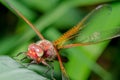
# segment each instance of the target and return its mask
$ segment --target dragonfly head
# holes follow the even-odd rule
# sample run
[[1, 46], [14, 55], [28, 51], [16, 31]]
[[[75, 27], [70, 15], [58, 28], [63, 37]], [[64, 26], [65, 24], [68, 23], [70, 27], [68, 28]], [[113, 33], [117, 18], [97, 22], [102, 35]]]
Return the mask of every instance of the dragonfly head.
[[40, 63], [41, 62], [41, 58], [44, 54], [44, 52], [42, 48], [38, 45], [34, 43], [30, 45], [29, 44], [27, 55], [30, 59], [33, 59], [36, 63]]

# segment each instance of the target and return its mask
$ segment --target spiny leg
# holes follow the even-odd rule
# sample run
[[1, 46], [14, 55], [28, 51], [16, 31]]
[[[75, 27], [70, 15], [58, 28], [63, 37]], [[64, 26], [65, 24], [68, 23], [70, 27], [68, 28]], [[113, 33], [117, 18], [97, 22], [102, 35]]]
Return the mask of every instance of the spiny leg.
[[24, 53], [21, 52], [16, 55], [12, 57], [17, 60], [16, 57], [17, 57], [22, 54]]
[[44, 72], [45, 75], [48, 71], [52, 70], [51, 75], [52, 80], [56, 80], [54, 77], [54, 66], [53, 65], [49, 65], [43, 58], [42, 60], [42, 64], [43, 64], [48, 67], [47, 71]]
[[26, 54], [26, 52], [21, 52], [16, 55], [12, 57], [15, 58], [13, 59], [20, 61], [22, 61], [26, 59], [27, 57], [26, 56], [22, 59], [20, 60], [16, 58], [22, 54]]
[[51, 73], [51, 77], [53, 80], [57, 80], [54, 78], [54, 67], [52, 63], [51, 67], [52, 71]]
[[37, 63], [33, 60], [31, 60], [31, 62], [27, 64], [27, 66], [25, 67], [27, 67], [32, 64], [36, 64]]
[[15, 56], [17, 57], [21, 55], [22, 54], [24, 54], [24, 52], [20, 52]]
[[27, 56], [23, 57], [20, 61], [25, 61], [23, 60], [27, 59]]

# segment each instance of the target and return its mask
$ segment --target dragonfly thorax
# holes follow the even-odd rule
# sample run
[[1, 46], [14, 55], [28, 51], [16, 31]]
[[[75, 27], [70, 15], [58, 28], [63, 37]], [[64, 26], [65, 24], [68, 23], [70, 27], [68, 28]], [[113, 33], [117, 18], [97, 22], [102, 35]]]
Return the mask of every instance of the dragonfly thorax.
[[37, 43], [33, 43], [30, 45], [29, 45], [28, 49], [27, 56], [34, 60], [36, 63], [39, 63], [43, 61], [44, 60], [45, 61], [46, 60], [50, 61], [54, 59], [56, 56], [56, 55], [53, 44], [49, 41], [47, 40], [43, 40], [39, 41]]

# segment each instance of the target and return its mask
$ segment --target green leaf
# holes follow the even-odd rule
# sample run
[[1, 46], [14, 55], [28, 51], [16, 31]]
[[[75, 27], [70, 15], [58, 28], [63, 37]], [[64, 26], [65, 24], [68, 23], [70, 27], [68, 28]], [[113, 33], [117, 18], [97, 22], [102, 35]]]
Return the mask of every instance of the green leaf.
[[40, 75], [39, 75], [35, 72], [31, 70], [29, 70], [26, 68], [24, 68], [24, 66], [19, 64], [15, 61], [9, 57], [7, 56], [0, 56], [0, 80], [50, 80], [46, 78]]
[[[104, 17], [101, 15], [105, 13], [103, 12], [93, 18], [92, 21], [91, 20], [88, 26], [87, 24], [87, 29], [82, 32], [86, 34], [86, 35], [96, 28], [98, 31], [98, 28], [104, 27], [105, 29], [106, 30], [110, 28], [114, 28], [113, 29], [119, 26], [120, 26], [120, 15], [119, 17], [120, 11], [120, 3], [118, 2], [113, 1], [114, 3], [113, 2], [112, 4], [112, 0], [91, 0], [93, 1], [87, 0], [70, 0], [72, 1], [66, 0], [61, 0], [63, 1], [58, 4], [60, 5], [52, 4], [57, 6], [55, 6], [55, 7], [43, 15], [37, 18], [39, 19], [34, 23], [39, 30], [44, 34], [48, 36], [46, 37], [51, 40], [55, 40], [61, 33], [57, 29], [55, 25], [53, 28], [52, 24], [54, 24], [59, 18], [62, 24], [63, 28], [64, 28], [63, 24], [64, 24], [64, 20], [63, 22], [61, 20], [60, 18], [63, 17], [66, 22], [67, 19], [68, 21], [68, 18], [66, 18], [70, 16], [64, 15], [67, 17], [64, 17], [62, 16], [67, 13], [68, 14], [72, 11], [76, 10], [76, 8], [79, 11], [78, 7], [83, 6], [95, 5], [99, 4], [103, 2], [111, 2], [110, 6], [112, 7], [112, 11], [109, 17], [105, 18], [107, 17], [105, 15]], [[68, 63], [64, 63], [64, 65], [70, 78], [73, 80], [88, 80], [88, 78], [90, 75], [91, 70], [98, 74], [102, 79], [106, 80], [110, 80], [112, 76], [105, 70], [99, 66], [96, 62], [96, 61], [108, 44], [108, 42], [105, 42], [105, 43], [94, 45], [82, 47], [80, 47], [72, 48], [64, 51], [66, 52], [61, 54], [63, 54], [69, 59]], [[13, 53], [13, 51], [18, 49], [17, 47], [26, 43], [32, 39], [34, 36], [35, 38], [35, 34], [31, 29], [26, 28], [26, 25], [24, 25], [25, 28], [20, 37], [17, 33], [14, 37], [12, 34], [11, 38], [8, 37], [3, 40], [3, 43], [1, 40], [0, 43], [1, 44], [0, 49], [1, 53], [3, 53], [9, 55]], [[28, 7], [24, 7], [25, 5], [18, 0], [7, 0], [10, 1], [12, 5], [13, 5], [28, 18], [34, 18], [35, 15], [33, 11], [31, 10], [29, 11], [30, 8]], [[75, 15], [77, 13], [72, 12], [72, 17], [79, 17]], [[42, 68], [37, 67], [39, 68], [35, 68], [32, 69], [38, 71]], [[48, 7], [44, 8], [41, 8], [46, 12], [47, 8], [49, 9]], [[5, 5], [4, 0], [1, 0], [0, 2]], [[75, 24], [74, 21], [71, 21], [70, 24]], [[21, 24], [17, 27], [21, 28]], [[26, 0], [26, 3], [29, 2], [29, 0]], [[83, 12], [81, 11], [80, 13], [84, 13], [84, 10]], [[36, 75], [36, 73], [35, 73], [31, 75]], [[23, 74], [17, 74], [20, 76]], [[83, 34], [82, 34], [81, 37], [85, 35]], [[43, 5], [47, 4], [45, 3], [45, 1]], [[29, 6], [33, 3], [30, 3]], [[24, 77], [20, 77], [20, 79], [22, 78]], [[2, 80], [6, 80], [4, 79], [2, 78]], [[3, 74], [6, 75], [7, 73]], [[39, 8], [38, 6], [37, 10]], [[36, 4], [35, 2], [34, 4]], [[77, 14], [79, 14], [78, 12]], [[13, 66], [12, 64], [11, 66]], [[4, 67], [6, 67], [5, 65]], [[0, 69], [2, 69], [1, 67]], [[39, 76], [41, 76], [40, 74]], [[76, 7], [77, 5], [77, 8]], [[27, 48], [26, 49], [27, 51]]]

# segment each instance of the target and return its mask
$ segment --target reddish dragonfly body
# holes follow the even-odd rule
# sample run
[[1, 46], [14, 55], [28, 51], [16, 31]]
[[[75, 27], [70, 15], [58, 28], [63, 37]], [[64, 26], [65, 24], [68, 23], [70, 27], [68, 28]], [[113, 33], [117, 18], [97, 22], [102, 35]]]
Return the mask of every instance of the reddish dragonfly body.
[[[100, 38], [97, 39], [97, 38], [94, 40], [90, 38], [89, 38], [87, 42], [84, 42], [80, 41], [82, 42], [67, 44], [65, 45], [66, 42], [71, 39], [77, 36], [79, 36], [78, 34], [81, 29], [84, 28], [84, 24], [87, 19], [96, 11], [100, 9], [106, 5], [101, 5], [96, 8], [93, 10], [84, 18], [83, 19], [80, 23], [71, 29], [69, 30], [65, 33], [59, 38], [53, 42], [53, 43], [45, 39], [41, 34], [31, 23], [32, 22], [30, 22], [18, 11], [11, 5], [10, 4], [7, 0], [3, 0], [7, 2], [5, 3], [8, 3], [11, 8], [30, 26], [42, 40], [38, 41], [37, 43], [33, 43], [29, 45], [28, 50], [26, 53], [26, 56], [32, 59], [34, 63], [42, 63], [47, 66], [48, 66], [50, 65], [46, 62], [49, 61], [53, 60], [57, 57], [59, 61], [61, 70], [63, 74], [66, 78], [66, 80], [70, 80], [69, 79], [63, 66], [61, 58], [58, 52], [58, 50], [62, 49], [63, 48], [68, 48], [77, 46], [81, 46], [93, 44], [103, 41], [114, 38], [120, 36], [119, 34], [120, 34], [119, 32], [117, 32], [111, 36], [107, 36], [108, 35], [113, 33], [111, 32], [113, 30], [110, 31], [111, 33], [106, 34], [106, 36], [107, 37], [102, 37], [103, 36], [102, 32], [97, 32], [101, 34], [99, 36]], [[94, 36], [96, 35], [90, 35], [87, 37], [91, 37], [91, 36], [95, 38]], [[113, 34], [114, 33], [116, 29], [114, 31]], [[85, 39], [87, 39], [86, 37]]]
[[48, 64], [45, 62], [45, 60], [50, 61], [54, 59], [55, 59], [56, 55], [56, 53], [53, 45], [50, 41], [46, 40], [42, 40], [36, 43], [31, 44], [28, 48], [28, 52], [25, 54], [35, 61], [35, 63], [41, 63], [41, 62], [46, 65]]

